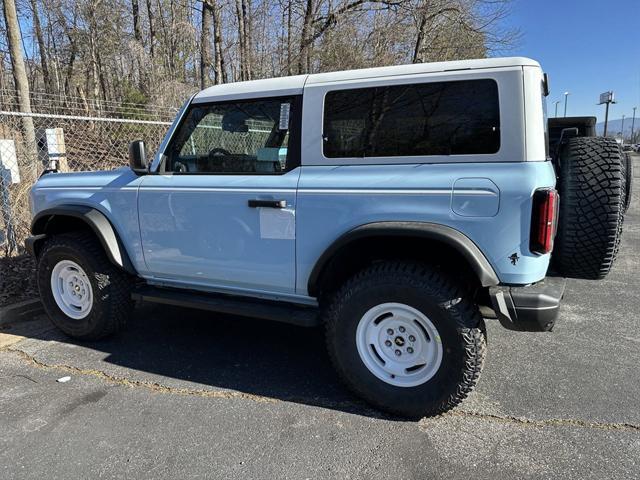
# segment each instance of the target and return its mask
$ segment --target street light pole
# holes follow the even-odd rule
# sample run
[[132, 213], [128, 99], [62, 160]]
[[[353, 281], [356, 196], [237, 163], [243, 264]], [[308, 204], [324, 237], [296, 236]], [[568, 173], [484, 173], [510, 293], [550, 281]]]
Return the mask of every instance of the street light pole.
[[638, 107], [633, 107], [633, 114], [631, 132], [631, 141], [633, 144], [634, 140], [634, 130], [635, 118], [636, 108]]
[[566, 117], [567, 111], [567, 99], [570, 94], [570, 92], [565, 92], [564, 95], [564, 117]]
[[562, 102], [559, 100], [554, 102], [555, 106], [555, 115], [554, 115], [557, 119], [558, 115], [558, 104]]
[[609, 106], [612, 103], [616, 103], [614, 99], [614, 92], [612, 91], [601, 93], [600, 96], [598, 105], [605, 104], [605, 112], [604, 133], [604, 137], [608, 136], [607, 135], [608, 122]]

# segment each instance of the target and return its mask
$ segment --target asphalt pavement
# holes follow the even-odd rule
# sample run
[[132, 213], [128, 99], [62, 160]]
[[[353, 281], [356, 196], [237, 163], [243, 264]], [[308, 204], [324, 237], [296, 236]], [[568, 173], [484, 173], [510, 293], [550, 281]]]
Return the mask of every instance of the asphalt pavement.
[[[111, 340], [91, 343], [75, 343], [52, 329], [42, 314], [28, 314], [0, 325], [0, 478], [150, 478], [473, 478], [477, 479], [528, 478], [639, 478], [640, 472], [640, 196], [637, 192], [625, 222], [622, 248], [613, 272], [602, 282], [569, 280], [559, 322], [553, 333], [523, 333], [506, 331], [495, 321], [488, 321], [488, 355], [478, 389], [456, 410], [438, 417], [409, 422], [382, 415], [349, 394], [337, 380], [328, 361], [320, 330], [154, 305], [141, 305], [127, 331]], [[640, 157], [636, 157], [635, 191], [640, 193]]]

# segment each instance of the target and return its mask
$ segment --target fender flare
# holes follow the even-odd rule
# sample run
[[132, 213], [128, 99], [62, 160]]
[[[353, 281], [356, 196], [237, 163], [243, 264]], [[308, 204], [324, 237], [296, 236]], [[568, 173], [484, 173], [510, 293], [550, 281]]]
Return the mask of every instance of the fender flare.
[[476, 244], [464, 234], [453, 228], [439, 224], [423, 222], [375, 222], [359, 226], [345, 233], [332, 243], [323, 253], [316, 262], [309, 277], [308, 284], [308, 291], [310, 295], [318, 294], [321, 277], [325, 268], [334, 256], [343, 248], [355, 241], [370, 237], [377, 237], [388, 236], [421, 238], [439, 241], [448, 245], [458, 252], [467, 262], [477, 276], [480, 283], [483, 287], [498, 285], [499, 280], [493, 268], [485, 256]]
[[62, 205], [52, 208], [43, 210], [37, 213], [31, 222], [31, 232], [34, 236], [27, 240], [27, 247], [31, 252], [36, 252], [36, 244], [45, 238], [49, 222], [56, 217], [72, 217], [80, 220], [87, 224], [98, 238], [105, 251], [111, 263], [133, 275], [138, 275], [116, 230], [106, 216], [98, 210], [92, 207], [80, 205]]

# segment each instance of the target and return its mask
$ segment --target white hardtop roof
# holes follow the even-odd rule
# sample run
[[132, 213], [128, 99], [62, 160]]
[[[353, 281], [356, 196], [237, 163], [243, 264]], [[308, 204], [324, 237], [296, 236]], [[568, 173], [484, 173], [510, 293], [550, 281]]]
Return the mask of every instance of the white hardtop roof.
[[541, 67], [537, 61], [524, 57], [505, 57], [503, 58], [496, 58], [413, 64], [372, 68], [282, 77], [231, 83], [213, 86], [205, 89], [195, 95], [193, 102], [197, 103], [236, 98], [254, 98], [274, 96], [284, 96], [301, 94], [305, 85], [383, 77], [461, 70], [471, 70], [521, 66], [530, 66]]

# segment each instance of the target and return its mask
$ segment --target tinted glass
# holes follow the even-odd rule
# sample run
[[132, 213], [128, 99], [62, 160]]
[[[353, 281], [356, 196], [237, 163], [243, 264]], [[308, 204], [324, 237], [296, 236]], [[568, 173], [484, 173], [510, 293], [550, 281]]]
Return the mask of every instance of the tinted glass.
[[169, 149], [165, 170], [176, 173], [283, 173], [287, 167], [290, 119], [293, 103], [291, 98], [221, 103], [209, 105], [195, 105], [188, 111]]
[[438, 155], [485, 154], [497, 153], [500, 145], [500, 126], [498, 92], [496, 81], [487, 79], [449, 82], [441, 82], [335, 91], [329, 92], [325, 98], [323, 141], [323, 153], [328, 158], [350, 157], [384, 157]]
[[545, 87], [544, 81], [541, 88], [542, 92], [542, 99], [543, 117], [544, 125], [545, 147], [545, 154], [548, 159], [549, 157], [549, 141], [548, 120], [547, 99], [545, 93]]

